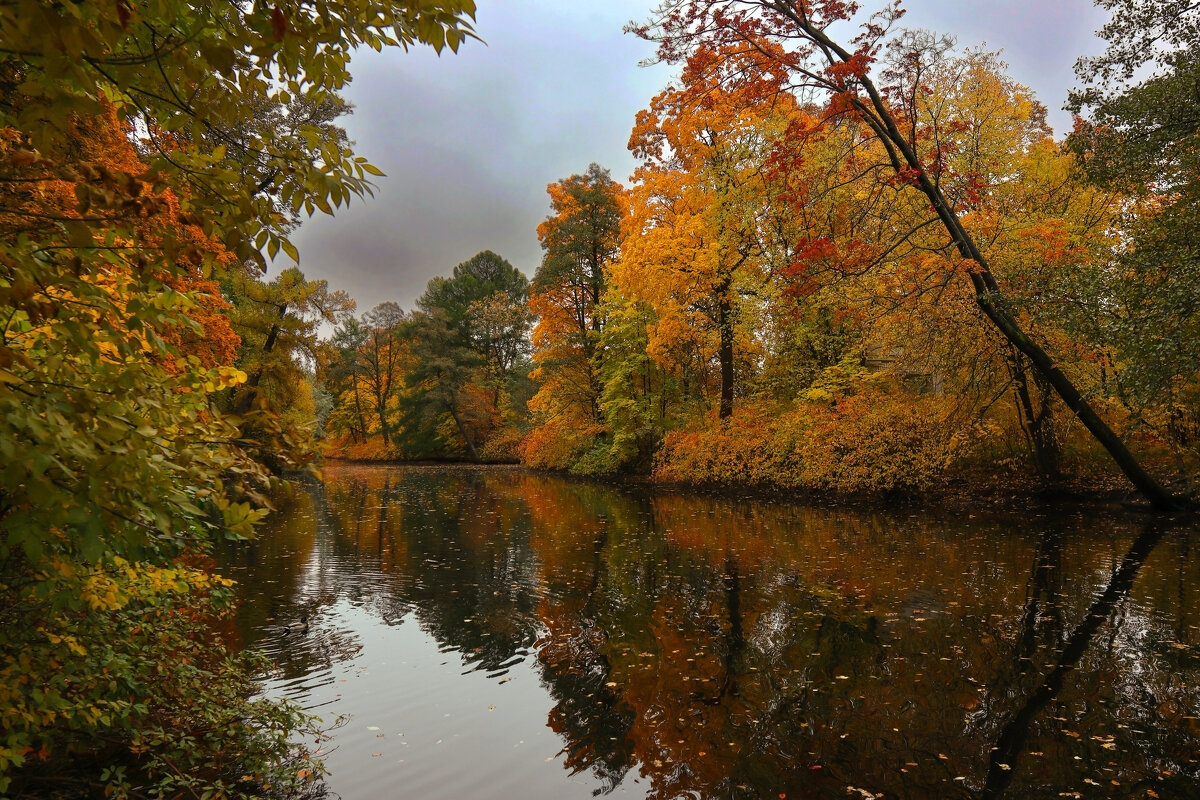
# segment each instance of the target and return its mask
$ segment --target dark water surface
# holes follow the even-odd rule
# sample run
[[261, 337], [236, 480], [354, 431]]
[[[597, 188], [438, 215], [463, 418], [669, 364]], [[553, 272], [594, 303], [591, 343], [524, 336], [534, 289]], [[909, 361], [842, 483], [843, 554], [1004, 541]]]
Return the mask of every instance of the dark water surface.
[[[873, 513], [585, 485], [516, 471], [332, 466], [323, 485], [304, 489], [256, 541], [227, 554], [224, 570], [239, 581], [245, 599], [238, 625], [246, 646], [265, 649], [279, 665], [267, 686], [330, 719], [348, 717], [325, 746], [330, 790], [344, 798], [585, 798], [600, 794], [661, 798], [1200, 798], [1200, 567], [1194, 530], [1143, 520], [1065, 515]], [[312, 620], [307, 633], [283, 634], [305, 612]]]

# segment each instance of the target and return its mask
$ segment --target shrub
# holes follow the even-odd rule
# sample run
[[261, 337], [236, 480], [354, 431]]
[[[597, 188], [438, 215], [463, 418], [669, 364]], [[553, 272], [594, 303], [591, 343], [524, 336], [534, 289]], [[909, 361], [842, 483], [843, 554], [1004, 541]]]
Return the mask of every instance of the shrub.
[[970, 430], [952, 422], [950, 402], [942, 398], [908, 396], [903, 394], [871, 391], [839, 398], [833, 403], [807, 402], [781, 414], [773, 414], [760, 405], [743, 408], [733, 418], [704, 430], [668, 433], [655, 462], [654, 475], [662, 480], [686, 482], [747, 483], [793, 488], [826, 489], [848, 492], [911, 492], [926, 489], [944, 477], [951, 462], [971, 442]]
[[520, 460], [520, 448], [524, 437], [521, 431], [517, 426], [510, 424], [498, 429], [491, 434], [479, 452], [482, 461], [492, 463], [512, 463]]
[[[291, 703], [252, 697], [253, 678], [265, 668], [260, 658], [245, 654], [232, 656], [215, 630], [229, 610], [230, 581], [194, 567], [149, 565], [114, 557], [93, 568], [59, 562], [59, 571], [5, 592], [5, 651], [20, 654], [0, 668], [0, 792], [23, 797], [103, 796], [216, 796], [257, 793], [292, 796], [307, 790], [322, 770], [292, 738], [295, 733], [313, 733], [312, 720]], [[48, 604], [40, 595], [49, 588], [59, 600]]]
[[536, 426], [523, 439], [519, 448], [520, 457], [523, 464], [536, 468], [558, 470], [568, 470], [590, 450], [594, 448], [603, 432], [603, 427], [591, 421], [559, 419]]

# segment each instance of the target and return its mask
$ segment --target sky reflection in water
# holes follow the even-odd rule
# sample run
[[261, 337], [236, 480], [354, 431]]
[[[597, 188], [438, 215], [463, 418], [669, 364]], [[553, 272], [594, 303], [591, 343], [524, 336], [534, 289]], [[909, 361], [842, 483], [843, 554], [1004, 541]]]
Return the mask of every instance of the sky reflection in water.
[[[1191, 549], [1195, 533], [1135, 519], [861, 512], [593, 486], [510, 470], [329, 467], [325, 485], [299, 492], [259, 540], [227, 553], [224, 566], [246, 597], [238, 625], [246, 645], [269, 651], [279, 665], [268, 686], [327, 717], [349, 716], [332, 734], [329, 787], [347, 800], [381, 796], [583, 798], [599, 793], [652, 797], [925, 798], [1200, 797], [1200, 621], [1195, 610], [1200, 564]], [[285, 625], [307, 612], [313, 622], [305, 635], [284, 634]]]

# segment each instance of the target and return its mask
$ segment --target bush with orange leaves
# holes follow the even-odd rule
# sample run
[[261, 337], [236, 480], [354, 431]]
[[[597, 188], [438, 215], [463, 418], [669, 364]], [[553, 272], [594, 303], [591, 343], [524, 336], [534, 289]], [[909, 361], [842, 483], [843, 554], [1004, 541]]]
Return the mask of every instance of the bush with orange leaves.
[[520, 460], [524, 465], [538, 469], [568, 470], [593, 448], [604, 431], [604, 426], [591, 421], [579, 420], [570, 422], [559, 420], [537, 426], [526, 435], [519, 447]]
[[743, 407], [730, 420], [700, 431], [668, 433], [655, 462], [654, 475], [659, 481], [754, 485], [846, 492], [909, 493], [926, 490], [945, 480], [953, 460], [964, 455], [975, 438], [973, 427], [957, 422], [951, 400], [942, 397], [916, 396], [874, 388], [826, 403], [806, 402], [778, 415], [761, 406]]

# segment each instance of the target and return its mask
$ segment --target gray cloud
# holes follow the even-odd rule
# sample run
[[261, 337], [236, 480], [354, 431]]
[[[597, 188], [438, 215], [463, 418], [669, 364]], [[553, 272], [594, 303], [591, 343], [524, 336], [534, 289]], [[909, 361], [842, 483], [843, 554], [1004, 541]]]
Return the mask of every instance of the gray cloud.
[[1011, 75], [1018, 81], [1031, 88], [1048, 108], [1050, 122], [1058, 134], [1069, 132], [1071, 124], [1070, 116], [1062, 109], [1070, 89], [1077, 84], [1072, 66], [1080, 56], [1102, 52], [1102, 42], [1093, 34], [1107, 21], [1107, 15], [1088, 0], [922, 0], [910, 0], [903, 23], [906, 27], [924, 28], [954, 35], [962, 47], [976, 47], [986, 45], [989, 50], [1002, 50]]
[[[305, 222], [295, 237], [305, 274], [350, 292], [362, 312], [388, 299], [410, 309], [430, 278], [444, 274], [483, 248], [495, 251], [531, 276], [542, 258], [535, 228], [549, 211], [545, 185], [586, 169], [593, 160], [611, 169], [615, 179], [626, 180], [635, 163], [625, 148], [635, 115], [674, 74], [666, 67], [640, 68], [636, 64], [653, 53], [649, 45], [621, 32], [624, 22], [648, 17], [653, 0], [482, 0], [476, 26], [487, 45], [470, 41], [458, 53], [437, 57], [427, 50], [360, 53], [353, 62], [354, 80], [347, 95], [357, 108], [344, 124], [358, 151], [388, 174], [377, 180], [376, 195], [339, 210], [334, 219], [321, 215]], [[1071, 66], [1079, 55], [1099, 50], [1092, 33], [1105, 19], [1087, 0], [912, 0], [904, 25], [953, 33], [964, 46], [982, 44], [1003, 49], [1015, 78], [1033, 88], [1048, 107], [1056, 130], [1064, 130], [1070, 121], [1059, 109], [1074, 81]]]

